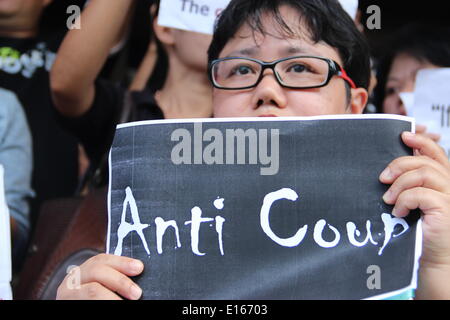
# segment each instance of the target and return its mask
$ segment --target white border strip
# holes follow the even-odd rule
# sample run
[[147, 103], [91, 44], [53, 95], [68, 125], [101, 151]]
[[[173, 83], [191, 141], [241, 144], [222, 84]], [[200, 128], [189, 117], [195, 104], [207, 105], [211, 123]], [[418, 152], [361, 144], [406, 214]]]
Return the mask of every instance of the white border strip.
[[285, 117], [263, 118], [254, 117], [250, 118], [245, 117], [239, 118], [208, 118], [186, 119], [175, 119], [155, 120], [151, 120], [132, 122], [117, 125], [117, 129], [139, 126], [148, 125], [171, 124], [207, 123], [213, 123], [224, 122], [228, 123], [245, 122], [268, 122], [291, 121], [307, 121], [330, 120], [361, 120], [374, 119], [397, 120], [411, 122], [413, 126], [413, 132], [415, 132], [415, 118], [396, 115], [380, 114], [376, 114], [372, 115], [331, 115], [321, 116], [299, 117]]
[[109, 172], [108, 183], [108, 194], [107, 198], [108, 204], [107, 202], [108, 218], [107, 238], [106, 245], [106, 253], [109, 253], [110, 249], [111, 223], [111, 199], [112, 181], [111, 176], [112, 178], [112, 163], [111, 159], [112, 155], [112, 148], [109, 152], [108, 160], [108, 164], [109, 168], [108, 167]]

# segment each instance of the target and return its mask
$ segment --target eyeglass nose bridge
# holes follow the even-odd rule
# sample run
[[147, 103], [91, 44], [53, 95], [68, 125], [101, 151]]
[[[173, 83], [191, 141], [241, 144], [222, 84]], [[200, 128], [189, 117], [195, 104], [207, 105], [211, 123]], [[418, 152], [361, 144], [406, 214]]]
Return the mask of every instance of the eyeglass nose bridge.
[[[261, 69], [259, 77], [255, 84], [254, 83], [253, 87], [257, 87], [264, 77], [264, 71], [267, 69], [271, 69], [273, 73], [275, 78], [280, 86], [287, 88], [293, 88], [283, 83], [281, 76], [277, 73], [275, 68], [278, 64], [292, 58], [285, 58], [271, 62], [266, 62], [254, 59], [251, 59], [260, 65]], [[342, 78], [348, 81], [349, 80], [353, 88], [354, 86], [353, 81], [349, 78], [344, 69], [341, 68], [337, 63], [333, 61], [328, 59], [324, 59], [317, 57], [309, 57], [312, 58], [316, 58], [320, 59], [324, 61], [328, 64], [328, 76], [324, 82], [321, 86], [328, 84], [331, 79], [333, 75], [337, 75]]]
[[266, 69], [271, 69], [275, 78], [276, 79], [278, 84], [283, 87], [287, 87], [282, 82], [280, 75], [276, 72], [275, 68], [277, 64], [285, 60], [284, 59], [271, 62], [266, 62], [254, 60], [261, 66], [261, 69], [259, 77], [253, 87], [257, 87], [264, 77], [264, 73]]

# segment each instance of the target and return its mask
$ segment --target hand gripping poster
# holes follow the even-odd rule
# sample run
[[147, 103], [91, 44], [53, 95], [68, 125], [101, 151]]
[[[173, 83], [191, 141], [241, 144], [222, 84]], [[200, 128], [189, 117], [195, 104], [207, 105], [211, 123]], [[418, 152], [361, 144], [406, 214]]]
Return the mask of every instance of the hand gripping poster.
[[109, 217], [107, 253], [142, 259], [145, 265], [144, 273], [135, 280], [143, 290], [143, 299], [210, 300], [289, 300], [312, 299], [412, 299], [417, 282], [418, 261], [421, 253], [421, 231], [420, 214], [416, 211], [403, 220], [391, 215], [392, 207], [384, 203], [382, 197], [389, 187], [378, 180], [381, 173], [395, 158], [412, 155], [412, 150], [402, 143], [401, 132], [416, 130], [413, 118], [383, 115], [379, 116], [338, 116], [326, 117], [258, 119], [254, 118], [144, 121], [119, 125], [110, 154]]

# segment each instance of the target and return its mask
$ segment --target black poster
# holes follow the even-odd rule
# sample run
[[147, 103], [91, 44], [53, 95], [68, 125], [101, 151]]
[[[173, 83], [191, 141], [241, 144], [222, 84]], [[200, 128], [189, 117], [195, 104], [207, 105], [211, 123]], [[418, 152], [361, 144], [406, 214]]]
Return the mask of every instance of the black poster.
[[344, 116], [336, 117], [299, 118], [266, 120], [246, 119], [213, 119], [193, 122], [153, 121], [119, 125], [110, 155], [110, 171], [108, 253], [138, 258], [144, 262], [146, 271], [136, 280], [144, 291], [143, 299], [212, 300], [351, 299], [410, 297], [416, 283], [417, 263], [421, 245], [419, 217], [417, 212], [406, 220], [394, 218], [391, 214], [392, 208], [383, 202], [382, 197], [389, 187], [379, 182], [379, 175], [394, 158], [412, 155], [412, 151], [401, 142], [401, 132], [415, 130], [411, 118], [380, 116]]

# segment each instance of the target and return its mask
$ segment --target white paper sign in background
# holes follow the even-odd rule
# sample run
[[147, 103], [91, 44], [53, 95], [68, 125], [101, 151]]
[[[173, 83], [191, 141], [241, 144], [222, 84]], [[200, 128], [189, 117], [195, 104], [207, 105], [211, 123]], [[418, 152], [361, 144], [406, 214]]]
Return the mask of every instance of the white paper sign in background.
[[414, 117], [413, 113], [414, 111], [414, 92], [403, 92], [399, 94], [402, 102], [406, 110], [407, 115], [411, 117]]
[[354, 19], [356, 18], [357, 13], [359, 4], [359, 0], [339, 0], [342, 6], [349, 15]]
[[11, 246], [9, 212], [6, 202], [4, 184], [4, 168], [0, 163], [0, 300], [12, 300], [12, 295], [10, 283], [12, 278], [11, 259]]
[[231, 0], [162, 0], [160, 4], [160, 9], [158, 19], [159, 25], [179, 29], [208, 34], [212, 34], [215, 21], [220, 13], [228, 4]]
[[441, 135], [440, 145], [444, 148], [450, 157], [450, 92], [449, 88], [450, 82], [450, 68], [441, 68], [439, 69], [427, 69], [419, 71], [416, 80], [416, 84], [414, 98], [414, 107], [412, 113], [418, 124], [427, 125], [427, 132], [436, 133]]
[[[190, 31], [208, 34], [213, 34], [214, 24], [218, 16], [225, 7], [229, 4], [230, 0], [161, 0], [159, 12], [158, 23], [163, 26]], [[339, 0], [341, 4], [353, 19], [356, 17], [358, 6], [358, 0]]]

